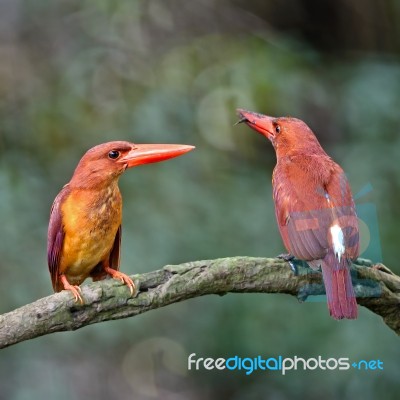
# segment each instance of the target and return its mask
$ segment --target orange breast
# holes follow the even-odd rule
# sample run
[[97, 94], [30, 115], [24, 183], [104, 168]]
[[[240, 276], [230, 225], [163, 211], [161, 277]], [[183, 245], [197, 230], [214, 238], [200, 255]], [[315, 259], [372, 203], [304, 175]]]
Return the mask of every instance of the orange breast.
[[108, 187], [100, 191], [86, 190], [73, 191], [63, 205], [61, 209], [65, 235], [60, 266], [60, 272], [66, 275], [71, 284], [80, 284], [88, 277], [91, 271], [98, 263], [107, 259], [112, 249], [117, 231], [121, 223], [122, 215], [122, 202], [120, 193], [117, 184], [113, 187]]

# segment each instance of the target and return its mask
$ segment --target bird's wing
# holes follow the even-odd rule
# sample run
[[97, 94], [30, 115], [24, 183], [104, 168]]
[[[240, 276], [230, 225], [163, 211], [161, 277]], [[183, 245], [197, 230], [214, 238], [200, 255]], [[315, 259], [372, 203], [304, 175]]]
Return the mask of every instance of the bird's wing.
[[347, 258], [355, 258], [358, 253], [358, 228], [356, 236], [353, 228], [348, 228], [350, 221], [354, 227], [355, 210], [349, 185], [341, 168], [336, 165], [327, 175], [325, 180], [318, 185], [305, 179], [296, 180], [286, 176], [284, 171], [278, 170], [274, 171], [273, 188], [276, 215], [280, 232], [286, 248], [292, 254], [298, 258], [305, 260], [316, 260], [324, 258], [328, 251], [332, 246], [332, 240], [330, 234], [330, 228], [338, 219], [343, 230], [344, 242]]
[[67, 183], [54, 200], [51, 210], [48, 230], [47, 251], [48, 265], [54, 291], [58, 291], [62, 289], [61, 283], [59, 281], [59, 270], [65, 234], [62, 218], [61, 210], [61, 206], [70, 193], [70, 189]]
[[109, 275], [104, 269], [104, 264], [115, 270], [119, 270], [120, 253], [122, 228], [120, 224], [119, 226], [114, 240], [113, 246], [109, 254], [108, 259], [104, 260], [100, 262], [94, 267], [90, 273], [91, 278], [92, 277], [93, 281], [97, 281], [105, 279]]
[[315, 209], [314, 205], [310, 204], [306, 196], [295, 197], [295, 191], [291, 188], [286, 186], [274, 189], [275, 211], [279, 229], [285, 246], [289, 252], [299, 259], [308, 260], [323, 259], [327, 252], [328, 244], [323, 229], [328, 223], [329, 216], [325, 210], [321, 210]]
[[120, 258], [121, 241], [122, 231], [122, 226], [120, 225], [117, 231], [113, 246], [111, 250], [109, 261], [109, 263], [110, 267], [116, 270], [119, 270]]
[[345, 257], [352, 260], [356, 259], [359, 255], [359, 241], [360, 243], [358, 220], [350, 186], [344, 172], [340, 169], [339, 171], [335, 171], [328, 183], [326, 189], [330, 199], [332, 214], [332, 222], [330, 226], [337, 224], [340, 225], [343, 235], [343, 242], [345, 250]]

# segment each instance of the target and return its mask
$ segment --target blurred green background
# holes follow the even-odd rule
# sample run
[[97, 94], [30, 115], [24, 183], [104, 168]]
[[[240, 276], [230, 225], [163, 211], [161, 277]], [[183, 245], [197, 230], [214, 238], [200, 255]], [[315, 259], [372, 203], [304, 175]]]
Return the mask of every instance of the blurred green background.
[[[400, 5], [399, 1], [211, 0], [82, 0], [78, 1], [4, 0], [0, 2], [0, 194], [1, 314], [52, 293], [46, 262], [46, 236], [50, 205], [63, 184], [67, 182], [82, 154], [93, 145], [110, 140], [196, 144], [196, 151], [174, 160], [130, 170], [119, 182], [124, 198], [122, 271], [130, 274], [158, 269], [166, 264], [236, 255], [273, 256], [284, 251], [274, 218], [270, 179], [275, 161], [274, 151], [266, 139], [243, 126], [234, 127], [236, 106], [277, 116], [292, 115], [307, 121], [327, 151], [344, 167], [356, 194], [369, 184], [373, 190], [359, 197], [358, 203], [374, 203], [380, 230], [369, 245], [382, 250], [383, 262], [400, 274], [397, 262], [400, 208], [400, 111]], [[5, 349], [0, 354], [0, 399], [209, 399], [398, 398], [400, 348], [398, 338], [376, 315], [360, 307], [359, 320], [336, 322], [328, 316], [325, 302], [298, 303], [294, 298], [278, 295], [231, 294], [190, 300], [131, 319], [90, 326], [75, 332], [54, 334]], [[257, 356], [346, 357], [353, 359], [381, 359], [385, 371], [298, 371], [282, 376], [277, 372], [255, 372], [247, 377], [243, 371], [187, 371], [187, 357], [191, 352], [201, 357]]]

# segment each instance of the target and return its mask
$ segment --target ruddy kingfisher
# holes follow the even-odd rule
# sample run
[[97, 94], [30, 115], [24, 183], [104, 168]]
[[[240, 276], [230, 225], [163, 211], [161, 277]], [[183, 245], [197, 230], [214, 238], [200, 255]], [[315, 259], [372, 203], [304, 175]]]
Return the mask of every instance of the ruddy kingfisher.
[[357, 319], [357, 305], [350, 273], [351, 262], [359, 256], [359, 232], [357, 216], [350, 186], [342, 168], [323, 150], [312, 130], [301, 120], [288, 117], [276, 118], [249, 111], [238, 109], [239, 120], [263, 135], [271, 141], [276, 153], [277, 162], [273, 172], [272, 183], [276, 217], [280, 233], [287, 251], [293, 256], [301, 260], [305, 260], [312, 269], [321, 268], [326, 291], [328, 308], [331, 316], [336, 319]]
[[71, 291], [76, 301], [83, 302], [79, 285], [89, 276], [95, 281], [103, 279], [108, 276], [120, 280], [128, 286], [132, 295], [135, 288], [133, 280], [127, 275], [119, 271], [121, 238], [122, 206], [122, 199], [118, 184], [119, 177], [128, 168], [150, 163], [158, 162], [182, 155], [194, 149], [194, 146], [174, 144], [136, 144], [124, 141], [114, 141], [95, 146], [86, 152], [78, 164], [70, 181], [62, 189], [55, 199], [51, 209], [48, 231], [48, 264], [54, 291], [58, 292], [64, 289]]

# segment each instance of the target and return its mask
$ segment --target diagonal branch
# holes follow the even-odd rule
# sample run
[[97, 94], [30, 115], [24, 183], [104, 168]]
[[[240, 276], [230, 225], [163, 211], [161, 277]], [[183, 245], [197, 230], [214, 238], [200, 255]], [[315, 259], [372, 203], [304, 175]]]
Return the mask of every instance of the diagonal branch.
[[[176, 265], [167, 265], [163, 269], [135, 276], [135, 284], [140, 288], [137, 297], [130, 298], [127, 287], [112, 279], [87, 285], [82, 288], [85, 304], [81, 305], [74, 302], [70, 293], [65, 291], [43, 298], [0, 316], [0, 349], [30, 339], [55, 332], [75, 330], [90, 324], [133, 316], [180, 301], [209, 294], [221, 295], [230, 292], [286, 293], [295, 296], [303, 302], [308, 296], [325, 294], [321, 274], [299, 264], [297, 276], [293, 274], [287, 262], [278, 259], [264, 258], [236, 257], [211, 260], [197, 261]], [[353, 280], [358, 302], [380, 316], [391, 329], [400, 335], [400, 277], [372, 268], [371, 261], [359, 259], [352, 269]]]

